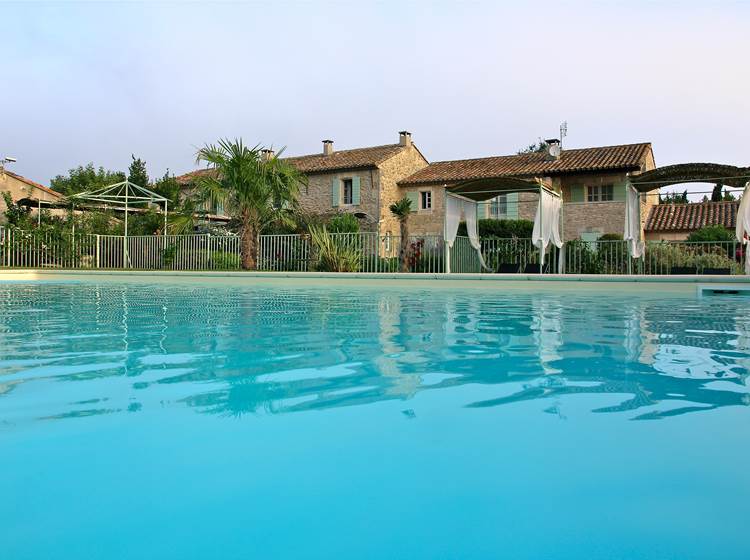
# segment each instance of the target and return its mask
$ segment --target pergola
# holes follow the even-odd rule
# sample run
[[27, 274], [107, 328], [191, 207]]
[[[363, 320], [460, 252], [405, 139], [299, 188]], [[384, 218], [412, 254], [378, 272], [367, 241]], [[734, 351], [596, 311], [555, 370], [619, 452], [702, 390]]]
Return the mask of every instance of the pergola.
[[[736, 220], [736, 237], [738, 242], [745, 244], [750, 233], [750, 167], [739, 167], [730, 165], [710, 163], [685, 163], [661, 167], [633, 176], [629, 175], [626, 193], [626, 222], [624, 238], [628, 241], [628, 249], [631, 256], [638, 257], [643, 254], [642, 225], [640, 221], [640, 208], [641, 198], [650, 192], [665, 187], [685, 183], [710, 183], [737, 188], [744, 188]], [[746, 255], [745, 271], [750, 275], [750, 258]]]
[[164, 216], [164, 232], [166, 236], [168, 213], [168, 199], [146, 188], [127, 180], [90, 191], [85, 191], [68, 197], [74, 208], [77, 201], [84, 201], [104, 204], [106, 208], [124, 211], [124, 262], [129, 263], [128, 246], [128, 211], [134, 206], [147, 206], [153, 204], [159, 204]]
[[528, 192], [540, 194], [532, 237], [533, 243], [539, 248], [539, 260], [540, 274], [543, 270], [545, 250], [551, 240], [558, 248], [562, 246], [562, 201], [561, 194], [553, 190], [540, 179], [527, 179], [512, 177], [493, 177], [467, 181], [446, 188], [446, 209], [444, 221], [444, 231], [446, 272], [450, 273], [450, 251], [456, 236], [460, 215], [462, 210], [466, 220], [467, 231], [472, 246], [478, 253], [482, 267], [487, 268], [482, 258], [477, 227], [476, 213], [478, 203], [485, 202], [503, 194]]

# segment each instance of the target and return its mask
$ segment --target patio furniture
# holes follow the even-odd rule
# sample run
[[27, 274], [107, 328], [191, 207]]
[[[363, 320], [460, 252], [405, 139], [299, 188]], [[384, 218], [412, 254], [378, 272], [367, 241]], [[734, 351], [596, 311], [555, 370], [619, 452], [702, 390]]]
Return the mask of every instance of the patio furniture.
[[520, 264], [516, 263], [500, 263], [497, 267], [496, 273], [512, 273], [514, 274], [520, 272]]
[[693, 266], [680, 266], [676, 267], [672, 267], [670, 270], [670, 275], [693, 275], [697, 274], [697, 267]]

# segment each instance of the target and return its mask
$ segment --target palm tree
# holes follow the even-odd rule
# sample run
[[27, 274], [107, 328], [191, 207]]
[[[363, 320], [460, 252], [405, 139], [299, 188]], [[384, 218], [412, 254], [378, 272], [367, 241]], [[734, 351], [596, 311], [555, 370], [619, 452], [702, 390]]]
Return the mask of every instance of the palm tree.
[[407, 197], [405, 197], [390, 205], [389, 209], [394, 216], [398, 219], [400, 227], [400, 246], [399, 255], [401, 272], [409, 272], [408, 252], [409, 236], [408, 219], [411, 213], [411, 200]]
[[283, 148], [277, 155], [257, 145], [251, 149], [245, 146], [241, 139], [232, 141], [223, 138], [215, 145], [207, 145], [197, 152], [197, 162], [204, 162], [215, 172], [205, 174], [199, 178], [196, 185], [197, 191], [203, 200], [209, 200], [221, 203], [238, 222], [241, 245], [241, 260], [243, 269], [253, 269], [257, 268], [259, 235], [266, 226], [273, 222], [289, 222], [293, 211], [297, 210], [297, 200], [301, 185], [306, 185], [306, 177], [295, 168], [280, 158]]

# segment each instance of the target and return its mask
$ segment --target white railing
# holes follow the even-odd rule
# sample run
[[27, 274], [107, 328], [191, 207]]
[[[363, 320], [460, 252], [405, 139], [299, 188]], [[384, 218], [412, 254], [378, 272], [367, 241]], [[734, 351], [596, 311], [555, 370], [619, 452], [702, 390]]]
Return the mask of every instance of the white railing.
[[[241, 244], [238, 236], [194, 235], [168, 236], [124, 236], [80, 234], [76, 235], [0, 228], [0, 267], [21, 268], [184, 270], [241, 270]], [[562, 251], [552, 247], [546, 256], [543, 272], [556, 273], [562, 260], [562, 270], [569, 274], [742, 274], [743, 248], [735, 242], [649, 242], [642, 259], [629, 259], [625, 241], [612, 240], [590, 242], [575, 240], [566, 243]], [[529, 239], [482, 239], [482, 253], [489, 270], [481, 271], [479, 260], [467, 237], [458, 237], [451, 252], [451, 271], [462, 272], [536, 273], [540, 272], [538, 251]], [[330, 234], [336, 246], [355, 253], [355, 271], [375, 273], [400, 271], [399, 252], [401, 238], [364, 232], [353, 234]], [[262, 235], [259, 240], [258, 269], [270, 271], [312, 271], [320, 268], [311, 239], [306, 235]], [[445, 250], [442, 235], [410, 236], [407, 252], [409, 272], [444, 273]]]

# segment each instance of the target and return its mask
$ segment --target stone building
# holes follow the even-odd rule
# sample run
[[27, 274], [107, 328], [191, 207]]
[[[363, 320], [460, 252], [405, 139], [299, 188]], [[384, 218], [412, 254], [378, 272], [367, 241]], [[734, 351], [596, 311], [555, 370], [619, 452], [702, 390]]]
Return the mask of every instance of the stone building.
[[[563, 195], [564, 239], [582, 238], [593, 241], [605, 233], [622, 234], [625, 220], [625, 187], [627, 174], [636, 174], [655, 168], [651, 143], [602, 147], [562, 150], [548, 149], [542, 152], [451, 161], [435, 162], [399, 182], [399, 189], [404, 193], [430, 192], [438, 207], [442, 210], [445, 188], [471, 180], [506, 177], [538, 178]], [[513, 219], [534, 219], [538, 195], [530, 193], [514, 193], [500, 196], [480, 207], [480, 218]], [[427, 219], [413, 219], [415, 233], [438, 233], [442, 231], [442, 212]], [[646, 218], [652, 205], [658, 202], [658, 196], [648, 196], [642, 203], [642, 220]], [[547, 142], [550, 147], [560, 146], [555, 139]]]
[[[371, 147], [337, 150], [332, 140], [324, 140], [321, 153], [284, 158], [308, 176], [309, 185], [300, 196], [301, 208], [307, 212], [326, 215], [342, 212], [352, 213], [381, 234], [398, 234], [398, 224], [388, 208], [392, 203], [406, 195], [412, 202], [413, 214], [410, 219], [410, 231], [416, 235], [442, 235], [446, 188], [470, 180], [503, 177], [538, 178], [563, 195], [563, 218], [565, 239], [583, 238], [591, 241], [606, 233], [622, 233], [625, 216], [625, 183], [628, 174], [636, 174], [655, 168], [651, 143], [646, 143], [589, 148], [560, 150], [558, 140], [549, 141], [547, 151], [541, 152], [429, 163], [413, 142], [410, 132], [400, 131], [398, 143]], [[480, 218], [519, 219], [533, 220], [537, 203], [537, 194], [520, 193], [501, 196], [480, 206]], [[653, 203], [658, 203], [658, 196], [648, 196], [642, 205], [644, 221]], [[198, 171], [177, 178], [182, 183], [188, 185]]]
[[[26, 178], [6, 170], [0, 170], [0, 193], [9, 192], [13, 201], [17, 202], [25, 200], [32, 209], [35, 205], [34, 202], [41, 202], [42, 209], [46, 207], [45, 203], [54, 203], [60, 201], [63, 197], [61, 194]], [[4, 222], [5, 218], [4, 213], [7, 208], [2, 197], [0, 197], [0, 225]], [[32, 210], [32, 214], [36, 216], [36, 212]]]

